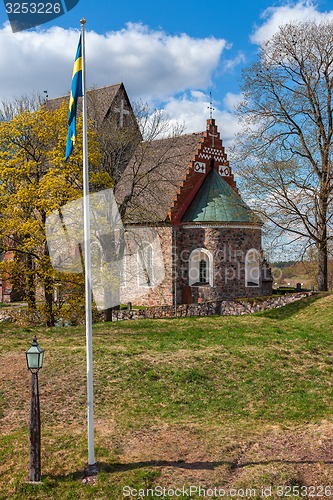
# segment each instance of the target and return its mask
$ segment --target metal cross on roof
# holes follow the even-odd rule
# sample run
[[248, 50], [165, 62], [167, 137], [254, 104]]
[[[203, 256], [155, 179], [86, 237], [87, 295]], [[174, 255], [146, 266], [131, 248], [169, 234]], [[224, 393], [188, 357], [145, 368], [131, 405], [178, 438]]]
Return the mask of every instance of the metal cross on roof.
[[215, 109], [212, 104], [212, 94], [210, 91], [210, 105], [206, 108], [210, 110], [210, 119], [214, 118], [213, 117], [213, 112]]

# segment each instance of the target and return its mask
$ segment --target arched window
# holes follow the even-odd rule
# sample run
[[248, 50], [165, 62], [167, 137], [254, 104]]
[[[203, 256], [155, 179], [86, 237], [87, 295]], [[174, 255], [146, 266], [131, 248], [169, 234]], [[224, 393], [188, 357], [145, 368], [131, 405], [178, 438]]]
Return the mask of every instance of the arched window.
[[127, 265], [128, 267], [128, 256], [124, 253], [122, 260], [120, 263], [120, 285], [124, 287], [125, 286], [127, 286], [128, 272]]
[[152, 285], [153, 279], [153, 250], [151, 245], [150, 244], [147, 248], [146, 253], [146, 260], [147, 280], [147, 285], [150, 286]]
[[152, 286], [153, 280], [154, 282], [153, 275], [153, 250], [150, 244], [138, 252], [138, 285], [141, 287], [148, 287]]
[[246, 253], [245, 262], [245, 285], [248, 287], [259, 287], [260, 267], [260, 257], [259, 252], [255, 249], [251, 249]]
[[199, 282], [202, 283], [206, 283], [208, 282], [207, 277], [207, 264], [206, 260], [202, 259], [201, 259], [199, 263]]
[[193, 250], [190, 255], [189, 264], [189, 285], [197, 285], [197, 286], [206, 284], [207, 285], [213, 286], [213, 258], [211, 253], [205, 249], [202, 248]]

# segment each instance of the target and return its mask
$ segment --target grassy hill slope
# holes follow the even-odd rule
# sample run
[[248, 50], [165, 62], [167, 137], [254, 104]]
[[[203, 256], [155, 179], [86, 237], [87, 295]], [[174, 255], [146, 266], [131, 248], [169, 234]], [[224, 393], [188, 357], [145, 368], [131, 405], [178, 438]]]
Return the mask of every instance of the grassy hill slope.
[[[252, 487], [251, 498], [261, 498], [261, 487], [272, 488], [271, 498], [280, 498], [278, 487], [292, 486], [306, 492], [305, 485], [331, 485], [333, 474], [333, 336], [333, 296], [327, 295], [306, 299], [283, 308], [250, 316], [144, 320], [95, 325], [94, 330], [94, 359], [96, 454], [100, 472], [95, 481], [85, 481], [83, 471], [87, 456], [86, 443], [85, 334], [83, 328], [16, 329], [11, 325], [0, 325], [0, 458], [0, 498], [56, 498], [63, 499], [92, 498], [118, 500], [131, 490], [150, 487], [179, 488], [185, 486], [218, 487], [230, 494]], [[44, 366], [39, 375], [42, 422], [42, 485], [36, 486], [25, 483], [29, 465], [29, 433], [30, 375], [26, 368], [24, 352], [35, 333], [45, 352]]]

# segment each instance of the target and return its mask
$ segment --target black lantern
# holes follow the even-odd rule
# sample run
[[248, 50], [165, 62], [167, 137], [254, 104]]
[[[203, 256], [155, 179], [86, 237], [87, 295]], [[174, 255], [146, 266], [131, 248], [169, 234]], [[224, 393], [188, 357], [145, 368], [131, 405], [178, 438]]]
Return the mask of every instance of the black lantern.
[[36, 336], [33, 339], [31, 346], [26, 352], [26, 356], [27, 364], [28, 369], [33, 372], [37, 371], [42, 368], [43, 361], [44, 351], [38, 344]]

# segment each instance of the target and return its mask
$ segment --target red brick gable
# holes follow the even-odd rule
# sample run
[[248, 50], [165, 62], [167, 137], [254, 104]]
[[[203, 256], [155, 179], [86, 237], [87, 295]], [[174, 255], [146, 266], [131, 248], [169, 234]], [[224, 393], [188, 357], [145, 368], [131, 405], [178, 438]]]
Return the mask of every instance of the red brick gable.
[[213, 167], [237, 193], [238, 192], [234, 178], [220, 136], [214, 118], [207, 121], [207, 128], [190, 163], [189, 167], [176, 195], [172, 206], [169, 212], [169, 220], [174, 224], [179, 224], [182, 217], [195, 197], [198, 191], [209, 172]]

